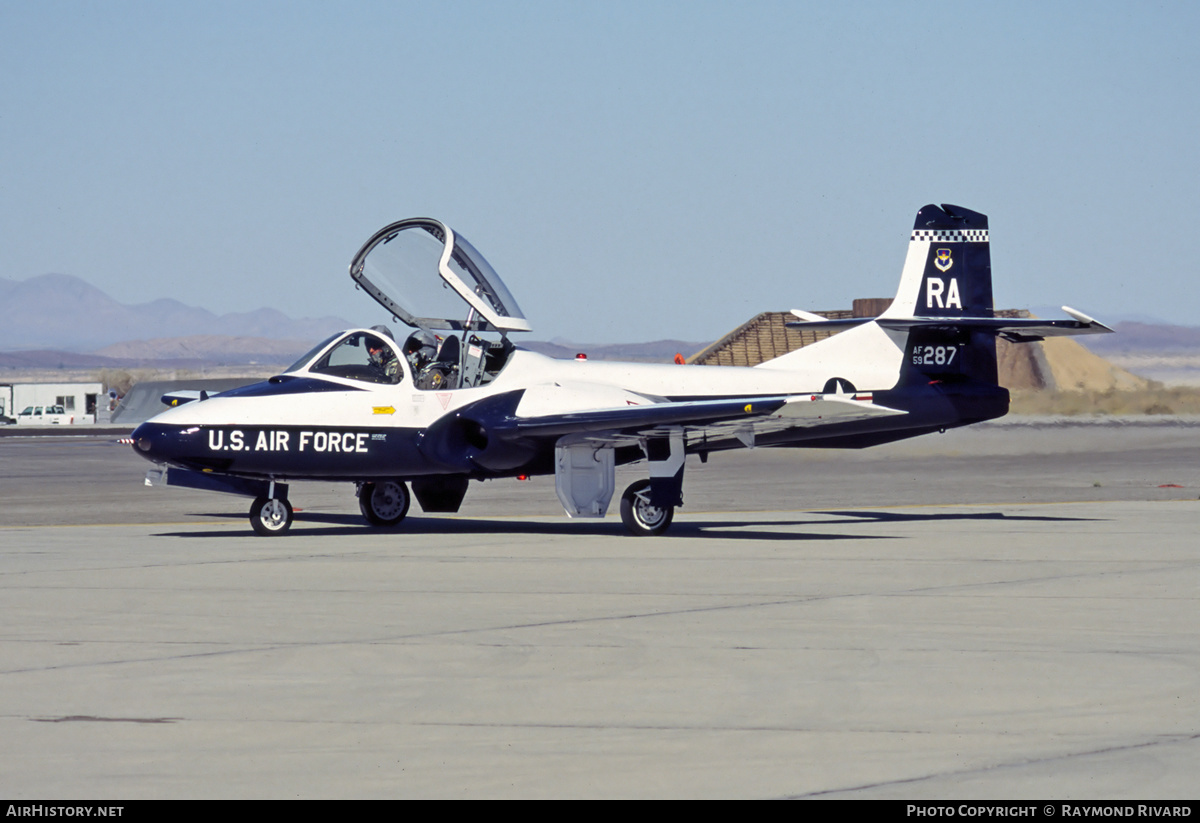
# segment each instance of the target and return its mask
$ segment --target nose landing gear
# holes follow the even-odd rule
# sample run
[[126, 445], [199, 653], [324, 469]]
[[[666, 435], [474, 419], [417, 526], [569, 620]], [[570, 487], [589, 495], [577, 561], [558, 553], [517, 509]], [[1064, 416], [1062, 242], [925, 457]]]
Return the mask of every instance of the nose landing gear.
[[287, 499], [288, 485], [271, 480], [267, 483], [265, 492], [256, 497], [250, 509], [249, 518], [254, 531], [261, 536], [273, 536], [285, 534], [290, 528], [293, 518], [293, 508]]
[[253, 528], [256, 533], [263, 536], [272, 536], [284, 534], [289, 530], [293, 519], [293, 510], [291, 505], [286, 499], [266, 496], [256, 498], [250, 509], [250, 521]]

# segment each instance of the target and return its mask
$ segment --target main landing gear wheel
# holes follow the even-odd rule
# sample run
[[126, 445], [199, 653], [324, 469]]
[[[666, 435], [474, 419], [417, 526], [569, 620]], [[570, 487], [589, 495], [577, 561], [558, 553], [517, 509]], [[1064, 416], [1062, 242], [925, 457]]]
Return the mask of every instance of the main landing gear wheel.
[[399, 481], [383, 481], [376, 483], [362, 483], [359, 492], [359, 502], [362, 515], [373, 526], [386, 527], [395, 526], [405, 518], [410, 505], [410, 496], [404, 483]]
[[250, 522], [256, 533], [263, 536], [272, 536], [284, 534], [289, 530], [293, 519], [293, 510], [291, 504], [285, 499], [262, 497], [257, 497], [250, 509]]
[[622, 521], [629, 532], [635, 536], [652, 536], [661, 534], [669, 527], [673, 518], [674, 506], [662, 508], [650, 504], [650, 480], [638, 480], [629, 486], [622, 496], [620, 509]]

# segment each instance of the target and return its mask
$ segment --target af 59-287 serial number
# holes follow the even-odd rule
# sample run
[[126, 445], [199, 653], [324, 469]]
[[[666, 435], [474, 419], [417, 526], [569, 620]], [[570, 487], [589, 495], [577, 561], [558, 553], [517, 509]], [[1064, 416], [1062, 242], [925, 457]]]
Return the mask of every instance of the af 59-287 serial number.
[[913, 365], [927, 365], [950, 366], [955, 360], [961, 347], [956, 345], [918, 346], [913, 347], [912, 360]]

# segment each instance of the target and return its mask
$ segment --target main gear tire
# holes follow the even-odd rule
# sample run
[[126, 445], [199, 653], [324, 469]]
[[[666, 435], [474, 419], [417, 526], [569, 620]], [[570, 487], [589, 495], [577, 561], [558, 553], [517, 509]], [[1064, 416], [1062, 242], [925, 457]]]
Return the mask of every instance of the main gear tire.
[[622, 521], [629, 533], [635, 536], [655, 536], [664, 533], [672, 522], [675, 506], [659, 507], [650, 504], [650, 481], [646, 479], [637, 481], [629, 486], [622, 496], [620, 509]]
[[372, 525], [378, 527], [392, 527], [400, 523], [407, 515], [411, 500], [407, 487], [402, 481], [362, 482], [359, 492], [360, 511], [365, 519]]

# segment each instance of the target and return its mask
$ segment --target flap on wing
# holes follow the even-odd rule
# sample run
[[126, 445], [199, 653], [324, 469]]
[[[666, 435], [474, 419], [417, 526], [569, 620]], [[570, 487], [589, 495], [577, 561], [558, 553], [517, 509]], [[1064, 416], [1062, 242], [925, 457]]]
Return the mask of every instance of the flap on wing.
[[790, 397], [774, 416], [794, 421], [794, 425], [818, 426], [826, 422], [845, 422], [872, 418], [906, 414], [905, 411], [875, 404], [868, 399], [860, 399], [861, 395], [829, 394], [816, 394]]
[[705, 427], [743, 423], [750, 428], [770, 421], [772, 428], [823, 425], [906, 413], [847, 395], [823, 394], [785, 396], [729, 398], [713, 400], [666, 402], [517, 419], [516, 427], [518, 435], [539, 436], [585, 435], [605, 432], [628, 435], [651, 431], [664, 426]]

